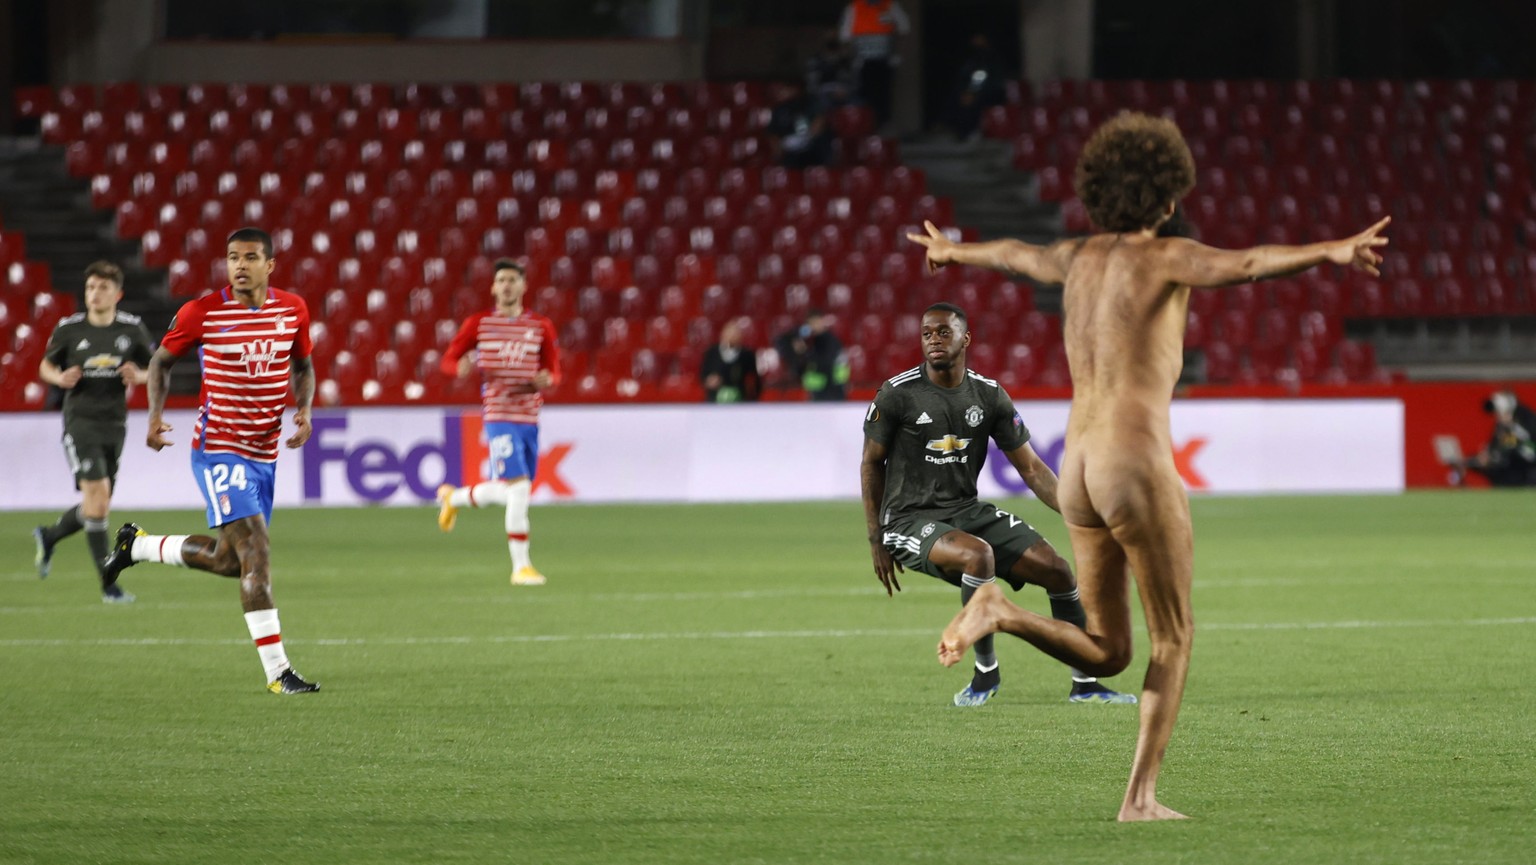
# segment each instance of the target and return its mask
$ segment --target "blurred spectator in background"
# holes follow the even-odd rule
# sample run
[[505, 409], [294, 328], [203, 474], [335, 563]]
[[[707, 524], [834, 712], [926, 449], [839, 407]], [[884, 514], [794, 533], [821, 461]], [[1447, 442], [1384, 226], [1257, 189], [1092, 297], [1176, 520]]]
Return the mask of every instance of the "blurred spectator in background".
[[978, 138], [981, 119], [986, 109], [1007, 102], [1004, 83], [1007, 73], [1001, 58], [984, 34], [978, 33], [972, 36], [969, 49], [960, 70], [950, 111], [950, 124], [957, 138], [963, 140]]
[[1510, 391], [1498, 391], [1483, 403], [1484, 411], [1495, 416], [1495, 427], [1488, 443], [1478, 454], [1458, 461], [1454, 456], [1446, 461], [1451, 465], [1453, 484], [1462, 484], [1467, 469], [1482, 474], [1496, 487], [1512, 487], [1536, 485], [1536, 423], [1536, 414]]
[[829, 35], [819, 50], [807, 63], [806, 86], [811, 93], [820, 98], [829, 109], [840, 107], [852, 101], [855, 95], [854, 60], [848, 46], [844, 44], [835, 32]]
[[774, 343], [784, 365], [801, 382], [811, 401], [840, 401], [845, 399], [849, 367], [841, 341], [831, 330], [832, 318], [820, 310], [812, 309], [807, 314], [805, 323], [780, 335]]
[[742, 330], [739, 320], [726, 321], [721, 327], [718, 342], [706, 350], [700, 367], [700, 380], [705, 392], [705, 400], [709, 402], [726, 403], [758, 400], [761, 392], [761, 381], [757, 367], [757, 355], [754, 349], [743, 344]]
[[831, 161], [834, 136], [825, 102], [798, 83], [792, 83], [785, 99], [774, 106], [767, 131], [776, 138], [777, 160], [784, 167], [795, 169], [826, 165]]
[[895, 36], [910, 32], [910, 20], [900, 5], [893, 0], [853, 0], [845, 8], [839, 31], [842, 41], [852, 47], [856, 60], [859, 97], [873, 110], [878, 126], [884, 126], [890, 117], [894, 65], [900, 60], [895, 53]]

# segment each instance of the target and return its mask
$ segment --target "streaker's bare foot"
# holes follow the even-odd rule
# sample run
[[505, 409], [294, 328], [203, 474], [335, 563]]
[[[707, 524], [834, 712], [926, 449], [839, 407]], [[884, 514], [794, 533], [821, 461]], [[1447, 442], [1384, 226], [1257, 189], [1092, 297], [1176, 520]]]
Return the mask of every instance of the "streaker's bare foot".
[[938, 656], [940, 663], [947, 667], [954, 665], [963, 659], [971, 646], [979, 639], [996, 631], [1001, 613], [1010, 603], [995, 583], [988, 583], [979, 587], [961, 611], [944, 631], [938, 647]]
[[1187, 815], [1172, 810], [1154, 800], [1143, 805], [1134, 804], [1128, 801], [1124, 804], [1117, 818], [1119, 822], [1134, 822], [1166, 820], [1188, 819]]

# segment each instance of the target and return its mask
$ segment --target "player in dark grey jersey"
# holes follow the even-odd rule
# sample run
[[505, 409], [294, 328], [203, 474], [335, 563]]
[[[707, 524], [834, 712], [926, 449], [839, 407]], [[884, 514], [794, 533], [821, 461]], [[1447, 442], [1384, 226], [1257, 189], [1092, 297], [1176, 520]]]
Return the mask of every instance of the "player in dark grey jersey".
[[153, 346], [148, 332], [139, 317], [116, 309], [122, 297], [123, 274], [119, 266], [99, 260], [85, 270], [85, 311], [63, 318], [53, 332], [38, 372], [42, 381], [64, 389], [64, 451], [83, 501], [63, 513], [54, 525], [34, 528], [35, 562], [40, 577], [48, 577], [54, 548], [60, 540], [84, 528], [88, 545], [102, 581], [103, 601], [110, 603], [129, 603], [135, 598], [107, 578], [102, 568], [109, 551], [107, 531], [110, 502], [125, 434], [127, 385], [145, 385]]
[[[986, 459], [989, 439], [995, 443], [1040, 500], [1057, 511], [1056, 476], [1029, 445], [1029, 433], [1006, 391], [995, 382], [967, 369], [965, 353], [970, 340], [966, 315], [958, 306], [938, 302], [922, 313], [921, 336], [924, 364], [888, 379], [866, 412], [861, 479], [874, 570], [889, 594], [901, 589], [895, 573], [910, 568], [960, 586], [963, 605], [980, 587], [1000, 577], [1016, 591], [1031, 583], [1046, 588], [1054, 617], [1083, 627], [1087, 622], [1071, 567], [1038, 532], [1020, 518], [978, 498], [977, 480]], [[989, 637], [975, 643], [975, 669], [971, 683], [953, 697], [956, 706], [981, 706], [998, 690], [1001, 672]], [[1074, 668], [1069, 699], [1074, 702], [1136, 703], [1135, 696], [1115, 692]]]

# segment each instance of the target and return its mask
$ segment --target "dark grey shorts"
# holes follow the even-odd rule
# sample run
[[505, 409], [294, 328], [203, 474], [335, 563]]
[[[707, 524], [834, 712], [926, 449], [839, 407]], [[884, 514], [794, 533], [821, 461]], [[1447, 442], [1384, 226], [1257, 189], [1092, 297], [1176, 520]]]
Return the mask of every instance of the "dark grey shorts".
[[989, 544], [993, 550], [997, 575], [1012, 585], [1011, 571], [1027, 550], [1041, 540], [1042, 536], [1022, 519], [989, 503], [978, 502], [961, 510], [944, 514], [942, 519], [921, 513], [898, 516], [882, 529], [882, 544], [904, 568], [937, 577], [958, 586], [960, 582], [960, 574], [947, 574], [929, 562], [929, 556], [934, 543], [949, 531], [958, 530], [979, 538]]

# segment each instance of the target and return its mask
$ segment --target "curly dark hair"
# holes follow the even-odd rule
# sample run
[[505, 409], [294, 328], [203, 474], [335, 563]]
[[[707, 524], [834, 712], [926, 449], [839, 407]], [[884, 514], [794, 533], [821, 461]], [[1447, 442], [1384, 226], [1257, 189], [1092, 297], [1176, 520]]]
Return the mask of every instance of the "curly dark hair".
[[1183, 198], [1195, 185], [1195, 168], [1192, 155], [1177, 126], [1167, 119], [1127, 111], [1102, 125], [1088, 140], [1076, 166], [1074, 186], [1093, 223], [1102, 231], [1117, 232], [1137, 231], [1157, 225], [1169, 203]]

